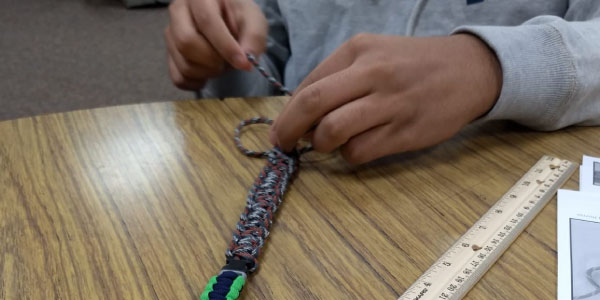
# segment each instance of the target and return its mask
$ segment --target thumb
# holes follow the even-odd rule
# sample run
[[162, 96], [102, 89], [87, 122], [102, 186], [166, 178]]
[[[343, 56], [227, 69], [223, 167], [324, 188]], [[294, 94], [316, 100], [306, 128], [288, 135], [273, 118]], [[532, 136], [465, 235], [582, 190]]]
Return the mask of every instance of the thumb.
[[240, 21], [238, 31], [239, 29], [238, 41], [243, 51], [257, 56], [261, 54], [265, 51], [268, 32], [268, 23], [261, 11], [258, 8], [247, 13]]

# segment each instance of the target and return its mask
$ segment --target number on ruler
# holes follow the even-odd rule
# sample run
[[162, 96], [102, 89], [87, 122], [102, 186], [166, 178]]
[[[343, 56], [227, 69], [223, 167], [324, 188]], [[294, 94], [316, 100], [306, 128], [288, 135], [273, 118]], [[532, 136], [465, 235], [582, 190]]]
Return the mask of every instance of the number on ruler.
[[[487, 260], [495, 259], [494, 251], [504, 251], [517, 235], [511, 229], [521, 228], [519, 223], [524, 221], [526, 215], [533, 214], [538, 211], [538, 205], [543, 204], [547, 198], [550, 191], [554, 191], [558, 182], [562, 182], [565, 173], [572, 171], [571, 162], [559, 160], [552, 157], [544, 157], [544, 161], [540, 161], [512, 188], [469, 230], [463, 236], [455, 248], [449, 249], [448, 254], [437, 261], [424, 276], [419, 288], [423, 289], [423, 281], [432, 280], [429, 272], [439, 272], [440, 282], [442, 291], [433, 292], [432, 298], [447, 300], [458, 297], [457, 293], [464, 294], [463, 290], [468, 291], [481, 275], [488, 266]], [[401, 300], [410, 300], [421, 299], [429, 288], [425, 288], [421, 292], [412, 290], [406, 294], [407, 298], [401, 296]], [[462, 248], [472, 248], [473, 251], [462, 249], [472, 254], [470, 262], [465, 256], [466, 261], [453, 256], [459, 254]], [[488, 241], [485, 245], [478, 246], [475, 240], [484, 239]], [[452, 267], [456, 266], [459, 273], [450, 274]], [[513, 205], [517, 208], [516, 213], [512, 210]], [[503, 215], [506, 208], [507, 215]]]

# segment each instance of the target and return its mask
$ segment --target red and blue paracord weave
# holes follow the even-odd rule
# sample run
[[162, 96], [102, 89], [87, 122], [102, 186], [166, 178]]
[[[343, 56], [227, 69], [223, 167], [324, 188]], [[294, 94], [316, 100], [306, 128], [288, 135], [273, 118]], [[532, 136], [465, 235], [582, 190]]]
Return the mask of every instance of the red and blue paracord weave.
[[[199, 300], [234, 300], [238, 298], [247, 276], [256, 270], [258, 266], [258, 258], [265, 241], [269, 234], [274, 215], [282, 201], [286, 190], [298, 167], [300, 155], [311, 150], [310, 145], [287, 153], [278, 147], [264, 152], [258, 152], [247, 149], [241, 144], [240, 137], [242, 128], [248, 125], [261, 123], [266, 124], [272, 124], [272, 120], [266, 118], [258, 117], [242, 121], [236, 128], [234, 134], [234, 142], [238, 149], [247, 156], [267, 159], [267, 163], [252, 186], [246, 198], [246, 207], [242, 213], [234, 231], [232, 240], [226, 252], [226, 264], [218, 275], [211, 278]], [[285, 94], [290, 95], [289, 91], [273, 77], [268, 74], [265, 69], [260, 66], [254, 56], [248, 54], [249, 61], [258, 69], [260, 73]]]

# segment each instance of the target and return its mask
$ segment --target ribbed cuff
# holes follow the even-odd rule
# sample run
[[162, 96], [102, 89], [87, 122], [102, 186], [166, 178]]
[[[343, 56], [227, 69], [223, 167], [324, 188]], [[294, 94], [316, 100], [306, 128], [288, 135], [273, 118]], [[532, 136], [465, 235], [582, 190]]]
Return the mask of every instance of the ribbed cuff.
[[503, 84], [499, 98], [492, 110], [481, 120], [511, 120], [536, 129], [545, 130], [553, 130], [562, 111], [563, 107], [574, 94], [576, 86], [576, 72], [572, 56], [568, 51], [560, 33], [556, 28], [548, 24], [540, 25], [525, 25], [514, 27], [488, 26], [463, 26], [454, 30], [453, 34], [460, 33], [469, 33], [477, 36], [489, 45], [495, 52], [501, 65], [503, 74]]

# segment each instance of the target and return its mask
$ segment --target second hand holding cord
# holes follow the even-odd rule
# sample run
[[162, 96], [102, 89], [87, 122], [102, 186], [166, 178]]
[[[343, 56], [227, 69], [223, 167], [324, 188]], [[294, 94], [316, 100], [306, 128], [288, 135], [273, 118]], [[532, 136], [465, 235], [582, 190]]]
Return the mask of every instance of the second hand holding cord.
[[[217, 276], [212, 277], [201, 295], [199, 300], [234, 300], [238, 298], [248, 276], [257, 269], [259, 256], [272, 224], [274, 214], [281, 203], [288, 185], [294, 176], [299, 165], [299, 158], [302, 154], [312, 150], [311, 145], [295, 149], [290, 152], [285, 152], [277, 146], [268, 151], [260, 152], [249, 150], [242, 145], [240, 138], [242, 128], [248, 125], [262, 123], [271, 125], [273, 121], [267, 118], [257, 117], [240, 122], [234, 132], [234, 141], [237, 148], [247, 156], [267, 159], [267, 163], [252, 186], [246, 198], [246, 207], [242, 213], [234, 231], [232, 240], [226, 252], [226, 264]], [[248, 53], [247, 58], [267, 80], [284, 94], [291, 96], [290, 91], [264, 69], [253, 55]]]

